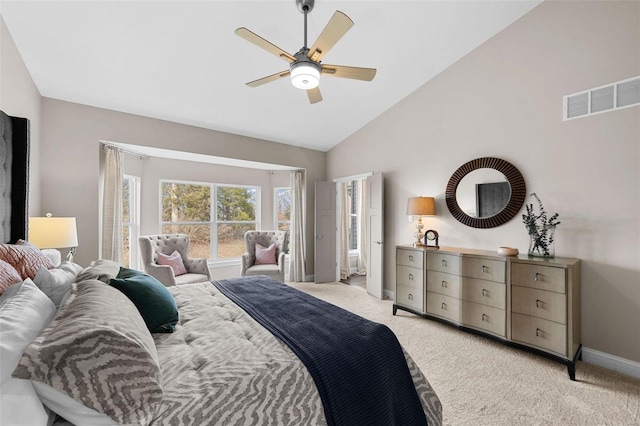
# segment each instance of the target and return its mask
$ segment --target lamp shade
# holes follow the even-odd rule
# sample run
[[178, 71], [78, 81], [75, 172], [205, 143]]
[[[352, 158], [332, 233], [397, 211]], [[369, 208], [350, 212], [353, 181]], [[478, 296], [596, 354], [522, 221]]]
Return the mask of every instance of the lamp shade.
[[412, 197], [408, 199], [406, 215], [415, 215], [419, 216], [428, 215], [436, 215], [435, 206], [435, 202], [433, 197]]
[[29, 242], [41, 249], [56, 248], [66, 248], [78, 246], [76, 223], [76, 217], [31, 217], [29, 220]]

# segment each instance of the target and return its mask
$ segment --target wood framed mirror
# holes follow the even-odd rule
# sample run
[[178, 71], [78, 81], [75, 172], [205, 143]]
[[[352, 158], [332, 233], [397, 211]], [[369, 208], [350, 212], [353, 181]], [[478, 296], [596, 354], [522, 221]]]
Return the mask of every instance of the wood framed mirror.
[[[468, 226], [476, 228], [491, 228], [499, 226], [511, 220], [520, 210], [526, 197], [526, 186], [523, 176], [515, 166], [504, 160], [492, 157], [485, 157], [475, 159], [464, 164], [457, 169], [450, 178], [445, 191], [445, 198], [448, 209], [456, 220]], [[476, 180], [469, 179], [476, 174]]]

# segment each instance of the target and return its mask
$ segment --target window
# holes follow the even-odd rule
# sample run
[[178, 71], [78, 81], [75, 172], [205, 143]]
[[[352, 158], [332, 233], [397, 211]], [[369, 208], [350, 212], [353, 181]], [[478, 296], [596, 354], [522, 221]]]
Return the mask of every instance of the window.
[[254, 187], [221, 185], [202, 183], [161, 181], [161, 213], [162, 233], [183, 233], [190, 236], [190, 256], [217, 260], [221, 260], [240, 257], [244, 250], [244, 232], [257, 229], [258, 222], [256, 213], [258, 202], [259, 188]]
[[348, 204], [347, 208], [350, 217], [349, 224], [348, 238], [349, 242], [349, 250], [358, 250], [358, 234], [357, 236], [358, 228], [358, 181], [355, 180], [348, 183], [347, 189], [348, 195]]
[[290, 230], [291, 198], [291, 191], [289, 187], [274, 188], [275, 224], [275, 229], [286, 231]]
[[122, 220], [123, 240], [123, 258], [124, 266], [131, 268], [137, 267], [138, 261], [137, 239], [138, 235], [138, 216], [137, 212], [138, 208], [138, 186], [139, 178], [134, 176], [123, 175], [123, 216]]

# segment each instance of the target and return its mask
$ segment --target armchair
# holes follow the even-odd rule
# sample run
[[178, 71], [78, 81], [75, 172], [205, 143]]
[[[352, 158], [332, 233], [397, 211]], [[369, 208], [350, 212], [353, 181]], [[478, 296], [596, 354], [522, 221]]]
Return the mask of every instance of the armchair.
[[[284, 282], [285, 271], [284, 270], [285, 256], [288, 240], [288, 231], [247, 231], [244, 236], [246, 252], [242, 255], [241, 262], [241, 276], [256, 275], [267, 275], [279, 281]], [[275, 242], [276, 245], [276, 264], [255, 264], [256, 242], [264, 247], [268, 247]]]
[[[138, 240], [144, 271], [155, 278], [166, 286], [170, 286], [207, 281], [211, 281], [211, 275], [207, 264], [207, 260], [203, 258], [188, 258], [189, 238], [186, 234], [166, 234], [164, 235], [150, 235], [138, 237]], [[187, 273], [177, 276], [176, 277], [171, 266], [157, 264], [158, 252], [167, 255], [171, 254], [177, 249], [182, 259]]]

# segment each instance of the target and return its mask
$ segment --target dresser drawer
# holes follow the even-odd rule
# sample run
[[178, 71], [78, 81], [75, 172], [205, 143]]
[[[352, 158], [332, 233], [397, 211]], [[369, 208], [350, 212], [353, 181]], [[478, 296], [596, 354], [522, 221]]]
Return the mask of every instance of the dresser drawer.
[[456, 298], [460, 298], [461, 288], [461, 278], [459, 275], [455, 275], [434, 271], [427, 271], [427, 290], [432, 292], [449, 296]]
[[460, 258], [459, 256], [441, 253], [427, 253], [427, 269], [431, 271], [436, 271], [448, 273], [458, 275], [460, 274]]
[[396, 285], [396, 303], [399, 304], [414, 308], [424, 313], [424, 294], [422, 288], [416, 288], [403, 285]]
[[448, 296], [430, 292], [427, 292], [427, 312], [431, 314], [436, 315], [455, 322], [460, 323], [460, 300]]
[[424, 285], [424, 279], [423, 281], [424, 273], [423, 269], [421, 269], [399, 265], [398, 265], [396, 269], [396, 284], [400, 285], [404, 285], [408, 286], [422, 289]]
[[463, 300], [482, 304], [504, 310], [506, 309], [506, 285], [501, 283], [496, 282], [464, 277], [463, 279], [461, 297]]
[[424, 257], [424, 253], [422, 250], [402, 249], [398, 248], [396, 252], [396, 263], [399, 265], [403, 265], [416, 268], [423, 269], [424, 267], [424, 263], [423, 259]]
[[504, 310], [472, 302], [462, 301], [462, 324], [471, 327], [482, 330], [504, 337], [506, 336], [506, 316]]
[[566, 324], [566, 295], [549, 291], [534, 289], [526, 287], [512, 286], [512, 312], [528, 315], [556, 322], [562, 324]]
[[518, 263], [513, 262], [511, 268], [511, 284], [514, 285], [552, 291], [558, 293], [566, 293], [565, 268]]
[[505, 267], [506, 263], [501, 261], [478, 258], [462, 258], [462, 275], [466, 277], [470, 277], [502, 283], [505, 283]]
[[555, 322], [516, 313], [512, 313], [512, 317], [511, 321], [512, 325], [511, 336], [512, 340], [534, 346], [544, 350], [550, 351], [566, 358], [567, 356], [566, 348], [567, 348], [566, 326]]

